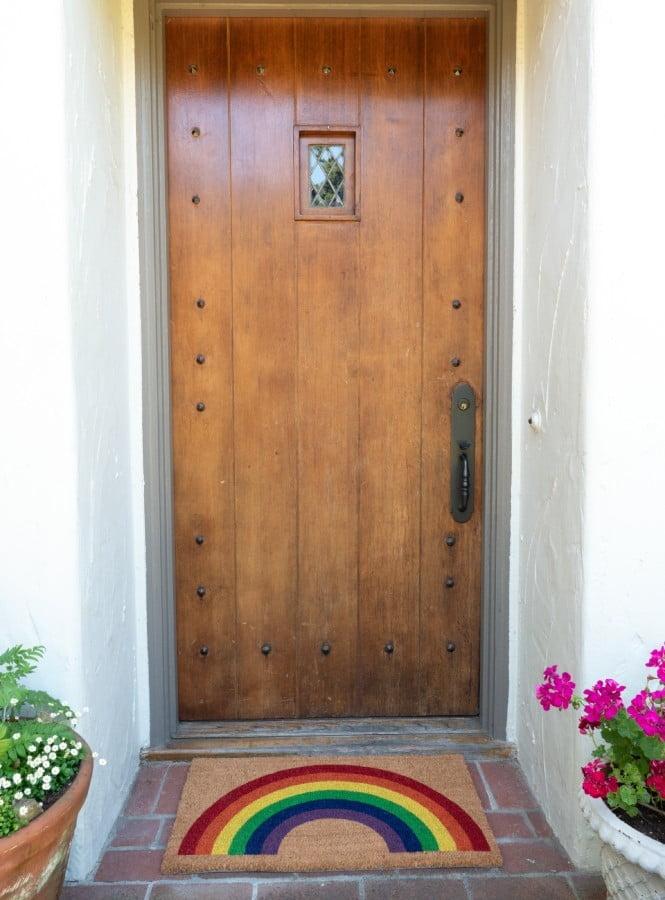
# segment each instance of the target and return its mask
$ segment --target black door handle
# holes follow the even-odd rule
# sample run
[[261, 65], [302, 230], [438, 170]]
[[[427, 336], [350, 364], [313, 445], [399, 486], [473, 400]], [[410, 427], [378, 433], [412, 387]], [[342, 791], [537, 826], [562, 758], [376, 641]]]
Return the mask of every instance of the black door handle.
[[458, 476], [459, 474], [458, 489], [458, 511], [464, 514], [467, 510], [471, 489], [471, 478], [468, 458], [466, 453], [461, 453], [459, 457]]
[[450, 499], [450, 511], [454, 520], [461, 523], [469, 521], [473, 514], [474, 500], [476, 396], [472, 386], [465, 382], [459, 382], [454, 386], [451, 396], [451, 448], [449, 457], [450, 475], [449, 487]]

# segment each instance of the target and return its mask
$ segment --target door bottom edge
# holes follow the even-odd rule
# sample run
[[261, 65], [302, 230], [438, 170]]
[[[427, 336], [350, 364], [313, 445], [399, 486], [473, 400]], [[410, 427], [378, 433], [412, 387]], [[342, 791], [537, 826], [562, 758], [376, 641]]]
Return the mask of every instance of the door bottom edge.
[[255, 722], [225, 722], [179, 723], [173, 737], [164, 745], [145, 748], [140, 756], [147, 761], [185, 761], [208, 756], [353, 755], [403, 754], [424, 755], [455, 753], [474, 759], [506, 758], [515, 755], [515, 746], [509, 742], [493, 740], [481, 726], [479, 716], [467, 717], [440, 717], [424, 719], [310, 720]]

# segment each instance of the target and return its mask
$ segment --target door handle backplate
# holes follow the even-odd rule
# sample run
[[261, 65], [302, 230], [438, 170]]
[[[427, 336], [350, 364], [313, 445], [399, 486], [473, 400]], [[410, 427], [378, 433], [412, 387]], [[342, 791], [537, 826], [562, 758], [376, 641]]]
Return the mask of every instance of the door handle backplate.
[[476, 400], [472, 387], [467, 382], [460, 382], [453, 389], [451, 397], [450, 502], [451, 513], [455, 521], [462, 523], [469, 521], [473, 513], [475, 476], [475, 434]]

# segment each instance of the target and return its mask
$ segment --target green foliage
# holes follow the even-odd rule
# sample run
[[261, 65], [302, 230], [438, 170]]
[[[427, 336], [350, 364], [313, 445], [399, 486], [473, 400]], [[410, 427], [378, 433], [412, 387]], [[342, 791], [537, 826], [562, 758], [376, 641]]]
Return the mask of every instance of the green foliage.
[[18, 711], [26, 701], [26, 697], [31, 692], [20, 682], [36, 670], [38, 662], [42, 659], [44, 652], [43, 646], [36, 646], [28, 649], [19, 644], [9, 648], [0, 655], [0, 722], [4, 722]]
[[4, 837], [18, 830], [22, 826], [16, 814], [12, 803], [9, 802], [0, 794], [0, 837]]
[[19, 644], [9, 648], [0, 655], [0, 666], [3, 670], [0, 675], [10, 676], [19, 681], [31, 674], [36, 670], [38, 664], [43, 657], [45, 649], [41, 644], [30, 648], [26, 648]]
[[620, 709], [614, 717], [604, 721], [600, 730], [603, 742], [596, 747], [593, 753], [594, 757], [607, 760], [610, 766], [609, 776], [617, 779], [619, 789], [607, 795], [608, 805], [614, 809], [621, 809], [633, 818], [639, 813], [638, 806], [651, 804], [653, 800], [651, 794], [646, 785], [646, 780], [649, 775], [651, 761], [665, 759], [665, 743], [660, 738], [646, 736], [638, 724], [628, 715], [625, 709]]
[[65, 788], [73, 780], [85, 755], [85, 749], [72, 728], [76, 721], [74, 711], [46, 692], [29, 688], [22, 683], [23, 679], [34, 672], [44, 653], [44, 648], [40, 646], [29, 648], [17, 644], [0, 654], [0, 837], [10, 834], [26, 824], [50, 797]]

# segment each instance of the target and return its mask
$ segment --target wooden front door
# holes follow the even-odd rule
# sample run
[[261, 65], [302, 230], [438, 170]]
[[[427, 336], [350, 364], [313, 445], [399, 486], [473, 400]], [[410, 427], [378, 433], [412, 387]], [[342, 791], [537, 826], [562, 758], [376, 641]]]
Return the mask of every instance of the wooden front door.
[[[173, 18], [166, 22], [166, 55], [171, 377], [179, 705], [181, 720], [477, 714], [479, 683], [486, 121], [486, 21], [482, 18]], [[451, 418], [456, 385], [470, 391], [476, 438], [453, 447]], [[469, 518], [461, 523], [452, 513], [470, 480]]]

